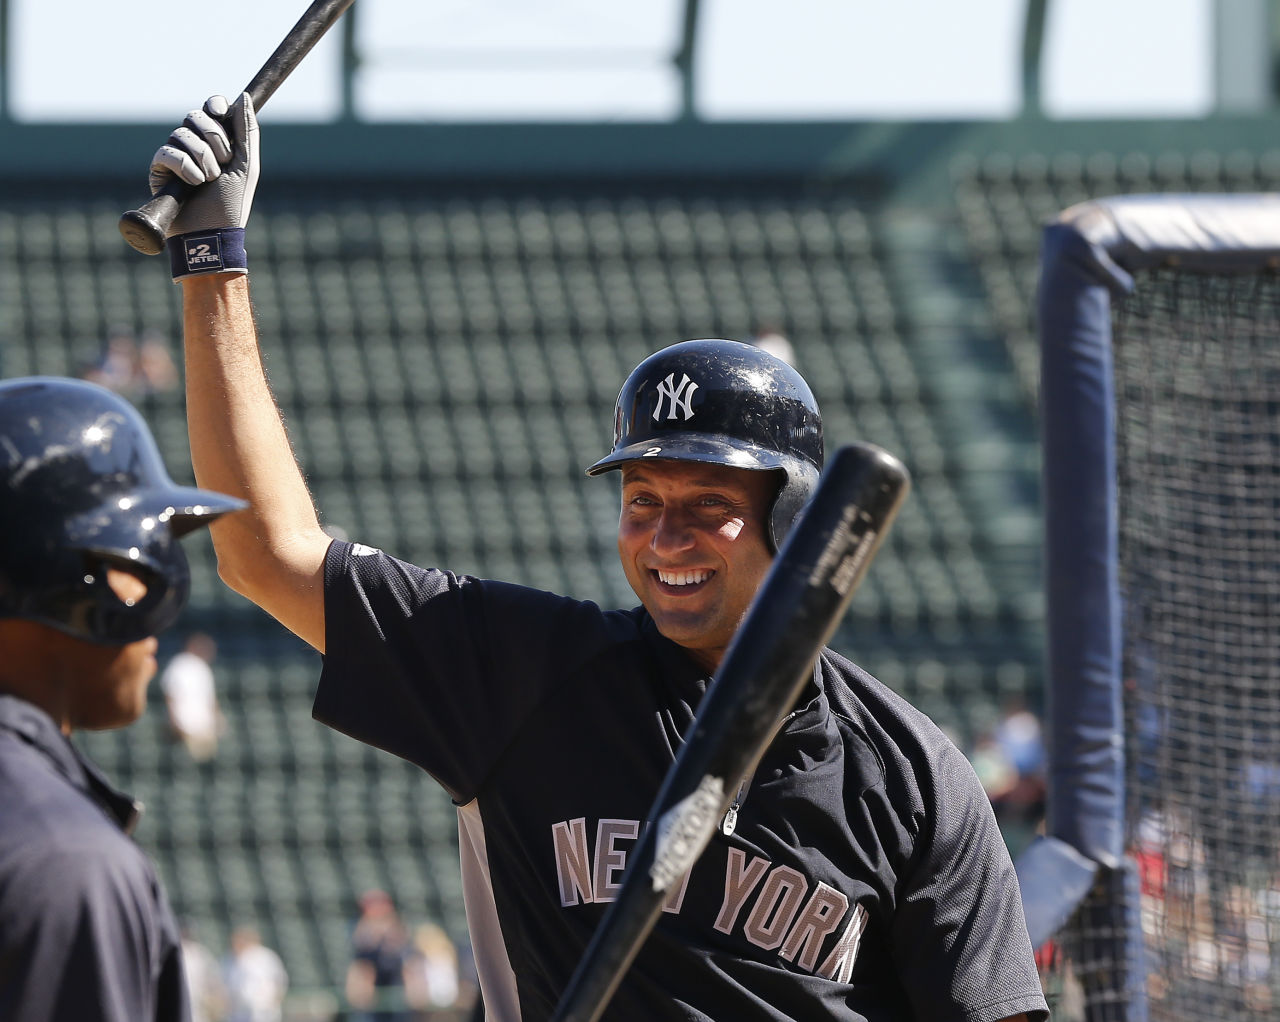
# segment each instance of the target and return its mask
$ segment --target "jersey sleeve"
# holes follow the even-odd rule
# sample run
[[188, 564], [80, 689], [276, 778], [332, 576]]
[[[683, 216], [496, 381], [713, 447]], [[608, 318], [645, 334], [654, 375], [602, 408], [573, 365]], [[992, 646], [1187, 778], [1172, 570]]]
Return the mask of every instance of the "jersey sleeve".
[[912, 1000], [916, 1018], [962, 1022], [994, 1022], [1026, 1011], [1033, 1022], [1049, 1017], [1027, 932], [1016, 875], [987, 797], [969, 763], [959, 751], [949, 745], [940, 752], [932, 797], [933, 811], [922, 814], [921, 829], [907, 871], [900, 880], [897, 909], [892, 926], [892, 941], [902, 983]]
[[315, 718], [357, 739], [411, 761], [434, 775], [460, 804], [469, 801], [501, 753], [558, 679], [594, 653], [605, 627], [605, 617], [596, 606], [519, 586], [418, 567], [362, 545], [332, 543], [325, 564], [326, 654], [314, 708]]

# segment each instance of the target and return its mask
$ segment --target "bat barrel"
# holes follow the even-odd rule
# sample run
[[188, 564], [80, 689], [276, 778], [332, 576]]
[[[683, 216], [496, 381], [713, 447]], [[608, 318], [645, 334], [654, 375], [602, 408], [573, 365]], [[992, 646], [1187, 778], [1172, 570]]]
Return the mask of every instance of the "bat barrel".
[[249, 94], [256, 110], [262, 107], [294, 69], [327, 31], [355, 0], [315, 0], [244, 90]]

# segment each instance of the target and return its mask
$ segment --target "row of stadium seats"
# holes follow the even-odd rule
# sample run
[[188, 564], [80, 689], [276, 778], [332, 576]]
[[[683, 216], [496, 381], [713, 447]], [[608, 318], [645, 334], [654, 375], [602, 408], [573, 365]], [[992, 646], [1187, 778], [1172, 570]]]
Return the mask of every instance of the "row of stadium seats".
[[[387, 258], [407, 265], [412, 261], [520, 260], [535, 264], [557, 261], [628, 259], [635, 262], [725, 258], [778, 260], [867, 257], [874, 247], [873, 232], [863, 207], [854, 199], [818, 202], [784, 195], [724, 197], [600, 197], [586, 198], [487, 195], [424, 203], [419, 195], [371, 197], [348, 201], [343, 194], [322, 197], [313, 208], [273, 209], [270, 234], [255, 236], [255, 251], [278, 263]], [[104, 217], [113, 221], [121, 209], [104, 203], [37, 202], [24, 202], [22, 213], [0, 212], [0, 244], [27, 259], [119, 258], [119, 235], [101, 230]], [[265, 202], [277, 202], [266, 184], [262, 193]]]
[[1034, 330], [1034, 307], [1042, 226], [1071, 205], [1091, 199], [1123, 194], [1269, 192], [1280, 186], [1280, 151], [1218, 153], [1206, 150], [1187, 154], [1173, 151], [1153, 157], [1138, 152], [1119, 156], [1110, 153], [1013, 156], [1002, 152], [956, 160], [952, 168], [953, 198], [968, 250], [972, 251], [995, 325], [1007, 345], [1025, 396], [1034, 404], [1038, 388], [1039, 359]]

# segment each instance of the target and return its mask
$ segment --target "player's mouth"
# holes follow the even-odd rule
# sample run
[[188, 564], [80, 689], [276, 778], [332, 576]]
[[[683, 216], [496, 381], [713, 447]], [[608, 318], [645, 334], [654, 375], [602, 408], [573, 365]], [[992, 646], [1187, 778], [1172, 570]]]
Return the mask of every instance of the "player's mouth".
[[715, 575], [715, 571], [710, 569], [695, 569], [675, 570], [651, 569], [651, 574], [656, 580], [661, 591], [667, 593], [685, 595], [699, 591]]

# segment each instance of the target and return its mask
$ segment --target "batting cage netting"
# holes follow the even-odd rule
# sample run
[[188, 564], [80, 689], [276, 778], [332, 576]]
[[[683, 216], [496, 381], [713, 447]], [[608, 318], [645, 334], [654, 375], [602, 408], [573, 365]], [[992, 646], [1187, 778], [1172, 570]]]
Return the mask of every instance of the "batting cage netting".
[[1047, 838], [1018, 865], [1055, 1019], [1111, 1022], [1264, 1019], [1280, 1013], [1280, 513], [1280, 236], [1272, 197], [1144, 198], [1096, 202], [1069, 211], [1047, 231], [1041, 300], [1052, 776]]

